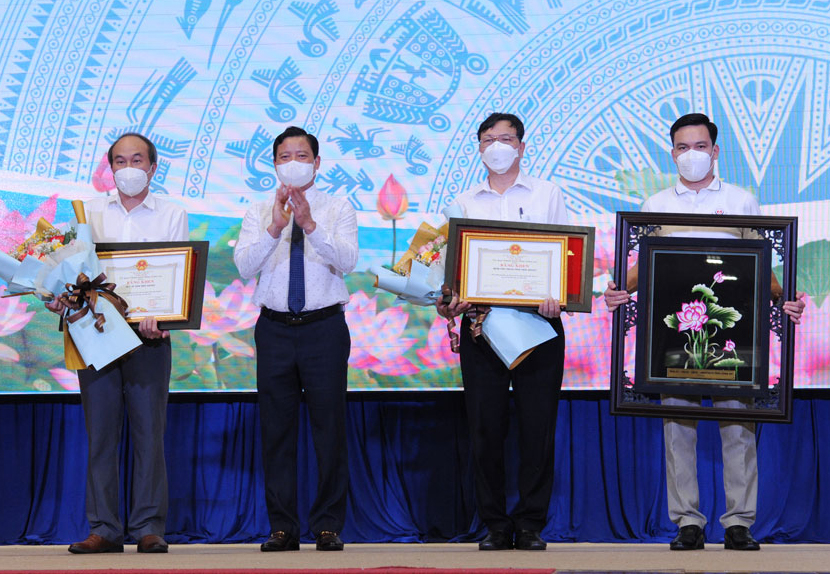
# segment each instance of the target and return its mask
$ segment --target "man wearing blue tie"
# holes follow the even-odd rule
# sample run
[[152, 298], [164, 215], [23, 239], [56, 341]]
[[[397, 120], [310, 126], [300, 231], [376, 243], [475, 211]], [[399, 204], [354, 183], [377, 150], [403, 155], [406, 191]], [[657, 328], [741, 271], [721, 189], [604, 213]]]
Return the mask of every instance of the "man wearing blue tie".
[[342, 306], [350, 299], [343, 277], [356, 266], [358, 250], [356, 213], [348, 201], [322, 193], [313, 185], [320, 163], [318, 139], [297, 127], [288, 127], [273, 143], [274, 166], [280, 183], [274, 199], [254, 205], [245, 215], [233, 258], [243, 279], [260, 275], [253, 301], [262, 308], [255, 330], [258, 399], [260, 408], [266, 499], [271, 535], [261, 546], [262, 551], [299, 550], [300, 530], [297, 507], [297, 452], [299, 408], [303, 395], [307, 404], [318, 468], [317, 496], [310, 509], [309, 526], [316, 538], [316, 550], [343, 550], [343, 543], [339, 535], [345, 521], [348, 474], [345, 423], [347, 372], [351, 341]]

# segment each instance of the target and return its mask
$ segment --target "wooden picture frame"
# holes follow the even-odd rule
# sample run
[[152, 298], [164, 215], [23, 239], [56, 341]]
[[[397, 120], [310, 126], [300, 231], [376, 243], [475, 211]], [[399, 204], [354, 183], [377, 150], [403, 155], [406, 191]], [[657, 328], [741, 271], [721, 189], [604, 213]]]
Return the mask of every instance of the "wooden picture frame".
[[[611, 414], [701, 419], [790, 422], [792, 417], [793, 361], [794, 326], [781, 309], [783, 301], [795, 299], [797, 217], [698, 215], [664, 213], [618, 212], [614, 282], [631, 290], [636, 273], [636, 294], [628, 304], [616, 310], [612, 326]], [[709, 337], [705, 359], [693, 365], [702, 369], [688, 371], [686, 361], [694, 362], [695, 344], [678, 346], [678, 341], [696, 338]], [[687, 406], [661, 404], [662, 395], [705, 397], [700, 403]], [[733, 332], [745, 342], [734, 346], [725, 344]], [[725, 406], [718, 399], [737, 398], [734, 408]], [[704, 334], [702, 317], [714, 322]], [[726, 373], [731, 367], [738, 371], [730, 381]], [[735, 284], [724, 287], [726, 274]], [[771, 355], [781, 358], [774, 366], [770, 361]], [[722, 263], [708, 264], [707, 256]], [[667, 368], [680, 369], [669, 376]], [[681, 332], [697, 329], [694, 335]]]

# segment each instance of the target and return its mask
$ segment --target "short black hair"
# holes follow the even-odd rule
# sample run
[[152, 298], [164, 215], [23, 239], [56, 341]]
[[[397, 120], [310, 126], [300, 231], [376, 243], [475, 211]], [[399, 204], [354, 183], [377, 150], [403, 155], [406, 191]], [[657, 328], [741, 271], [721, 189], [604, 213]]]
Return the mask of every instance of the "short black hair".
[[135, 132], [126, 132], [117, 138], [110, 147], [107, 153], [108, 160], [111, 168], [113, 163], [113, 149], [118, 142], [127, 137], [136, 137], [143, 141], [148, 146], [148, 158], [151, 164], [157, 164], [157, 151], [153, 142], [143, 135]]
[[478, 140], [481, 141], [482, 133], [492, 128], [497, 123], [501, 121], [507, 121], [516, 130], [519, 141], [522, 141], [525, 131], [523, 123], [516, 115], [504, 113], [493, 113], [480, 124], [477, 133]]
[[290, 126], [274, 139], [272, 150], [274, 162], [277, 158], [277, 150], [284, 140], [291, 137], [305, 137], [310, 145], [314, 160], [318, 157], [319, 149], [319, 143], [316, 137], [310, 134], [300, 127]]
[[718, 133], [718, 128], [705, 114], [699, 113], [693, 113], [684, 115], [675, 121], [670, 130], [670, 137], [673, 146], [674, 144], [674, 138], [677, 131], [683, 127], [690, 126], [703, 125], [707, 127], [713, 146], [716, 142]]

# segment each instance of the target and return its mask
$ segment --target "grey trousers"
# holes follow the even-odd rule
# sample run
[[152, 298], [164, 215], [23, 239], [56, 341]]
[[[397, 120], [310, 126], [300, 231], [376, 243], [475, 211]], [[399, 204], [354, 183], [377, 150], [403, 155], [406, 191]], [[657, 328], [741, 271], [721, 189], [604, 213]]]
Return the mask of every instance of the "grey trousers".
[[89, 449], [86, 494], [86, 512], [91, 532], [114, 542], [121, 542], [125, 535], [119, 511], [119, 450], [125, 407], [127, 411], [133, 455], [132, 476], [132, 493], [125, 493], [129, 504], [127, 532], [137, 540], [148, 534], [164, 535], [168, 500], [168, 492], [163, 440], [166, 423], [166, 410], [171, 369], [171, 350], [169, 339], [148, 341], [129, 355], [98, 371], [91, 369], [78, 371]]
[[[723, 468], [723, 478], [726, 501], [726, 511], [720, 518], [721, 525], [725, 528], [737, 525], [750, 527], [756, 519], [758, 482], [755, 429], [755, 423], [722, 422], [719, 425], [722, 446]], [[708, 520], [699, 510], [699, 493], [697, 477], [697, 420], [664, 419], [664, 431], [669, 519], [680, 527], [690, 525], [705, 526]], [[663, 395], [661, 404], [674, 405], [700, 405], [700, 398], [692, 396], [684, 397]], [[746, 402], [735, 399], [714, 399], [714, 405], [732, 408], [746, 408]]]

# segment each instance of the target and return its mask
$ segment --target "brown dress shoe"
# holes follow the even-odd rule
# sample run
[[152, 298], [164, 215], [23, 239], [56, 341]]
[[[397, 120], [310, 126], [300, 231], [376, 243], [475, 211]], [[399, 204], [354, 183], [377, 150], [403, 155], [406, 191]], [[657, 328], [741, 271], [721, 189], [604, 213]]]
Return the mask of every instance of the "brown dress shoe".
[[142, 537], [138, 543], [137, 550], [140, 553], [168, 553], [168, 543], [159, 535], [150, 534]]
[[70, 553], [79, 554], [110, 553], [118, 553], [123, 552], [123, 543], [118, 543], [112, 542], [96, 534], [90, 534], [84, 541], [71, 544], [68, 549]]

